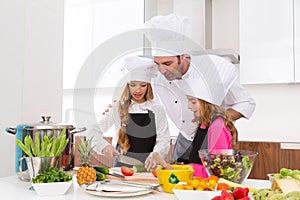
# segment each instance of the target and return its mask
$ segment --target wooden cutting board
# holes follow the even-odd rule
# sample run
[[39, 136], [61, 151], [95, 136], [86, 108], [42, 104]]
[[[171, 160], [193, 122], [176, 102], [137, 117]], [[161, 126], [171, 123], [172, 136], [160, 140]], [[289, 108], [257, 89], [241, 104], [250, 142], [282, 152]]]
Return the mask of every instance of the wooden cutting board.
[[[125, 178], [120, 178], [110, 175], [106, 175], [107, 179], [114, 180], [132, 181], [137, 182], [142, 182], [147, 183], [158, 184], [158, 179], [153, 176], [151, 172], [136, 172], [131, 176], [125, 176]], [[110, 169], [110, 172], [114, 172], [118, 174], [122, 174], [121, 171], [120, 167], [115, 167]]]

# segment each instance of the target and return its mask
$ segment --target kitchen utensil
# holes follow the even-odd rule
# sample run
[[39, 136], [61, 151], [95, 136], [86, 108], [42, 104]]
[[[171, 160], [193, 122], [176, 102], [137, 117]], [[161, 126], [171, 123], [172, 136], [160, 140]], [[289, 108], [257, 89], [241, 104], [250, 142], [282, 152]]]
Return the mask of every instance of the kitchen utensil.
[[116, 159], [120, 162], [130, 165], [144, 165], [144, 163], [139, 160], [136, 159], [131, 157], [126, 156], [122, 154], [118, 156], [116, 156]]
[[[121, 192], [123, 191], [119, 188], [113, 188], [113, 187], [109, 189], [109, 186], [116, 186], [114, 185], [126, 186], [130, 186], [128, 187], [133, 189], [131, 190], [136, 190], [136, 188], [139, 190], [158, 190], [158, 188], [162, 185], [160, 184], [149, 184], [136, 182], [128, 181], [109, 180], [105, 180], [103, 181], [99, 181], [94, 183], [88, 184], [87, 184], [84, 186], [82, 186], [86, 188], [86, 190], [93, 191], [98, 191], [100, 188], [101, 191], [110, 192]], [[99, 187], [107, 185], [106, 189], [102, 188]]]
[[150, 184], [137, 182], [131, 181], [127, 181], [111, 180], [104, 180], [103, 183], [116, 184], [126, 185], [135, 187], [148, 189], [151, 190], [156, 190], [162, 185], [160, 184]]
[[[64, 128], [66, 131], [66, 135], [69, 140], [69, 142], [65, 150], [62, 154], [60, 158], [60, 164], [63, 168], [68, 169], [73, 168], [74, 164], [74, 139], [73, 134], [85, 131], [86, 129], [85, 127], [81, 128], [76, 128], [72, 125], [60, 123], [54, 123], [50, 121], [51, 116], [42, 116], [42, 121], [38, 123], [29, 123], [17, 125], [16, 129], [11, 127], [5, 129], [7, 133], [14, 134], [16, 138], [24, 142], [24, 138], [29, 134], [35, 142], [35, 137], [37, 132], [41, 142], [45, 134], [49, 137], [55, 136], [55, 138], [59, 136]], [[29, 176], [28, 168], [24, 158], [23, 160], [22, 157], [26, 155], [16, 143], [16, 150], [15, 169], [17, 176], [22, 180], [26, 181], [30, 181]]]
[[120, 178], [125, 178], [125, 176], [114, 172], [109, 172], [108, 175], [109, 175]]

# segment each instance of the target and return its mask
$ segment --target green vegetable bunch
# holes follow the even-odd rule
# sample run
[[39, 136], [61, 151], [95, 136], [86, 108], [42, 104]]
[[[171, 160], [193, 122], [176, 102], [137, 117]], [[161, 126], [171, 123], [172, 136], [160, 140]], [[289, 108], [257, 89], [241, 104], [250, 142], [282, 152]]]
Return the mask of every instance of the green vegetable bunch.
[[48, 172], [45, 172], [38, 175], [32, 178], [32, 183], [43, 183], [60, 182], [67, 182], [72, 180], [72, 175], [65, 172], [61, 171], [57, 168], [51, 167]]
[[30, 135], [25, 136], [24, 141], [24, 145], [21, 140], [17, 139], [16, 140], [17, 145], [22, 149], [27, 156], [32, 157], [43, 157], [60, 156], [62, 152], [63, 152], [69, 141], [69, 140], [66, 136], [66, 129], [64, 128], [59, 136], [55, 139], [54, 140], [54, 136], [50, 137], [50, 138], [46, 135], [44, 135], [43, 139], [40, 143], [40, 139], [37, 131], [35, 135], [35, 139], [34, 143]]
[[252, 194], [253, 199], [256, 200], [299, 200], [300, 198], [300, 191], [293, 191], [286, 194], [285, 194], [278, 190], [276, 191], [272, 191], [271, 189], [267, 188], [265, 189], [261, 189], [253, 193]]
[[299, 182], [300, 180], [300, 170], [294, 170], [286, 168], [281, 168], [280, 171], [280, 173], [274, 174], [274, 178], [293, 178], [298, 180]]

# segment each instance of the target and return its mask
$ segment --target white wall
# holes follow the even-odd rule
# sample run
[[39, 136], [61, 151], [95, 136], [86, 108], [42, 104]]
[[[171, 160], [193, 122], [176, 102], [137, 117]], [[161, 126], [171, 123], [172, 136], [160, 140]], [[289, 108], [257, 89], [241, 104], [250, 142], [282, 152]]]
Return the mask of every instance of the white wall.
[[60, 0], [12, 0], [8, 1], [0, 1], [0, 53], [1, 57], [0, 62], [0, 74], [2, 75], [0, 81], [0, 89], [2, 96], [0, 102], [0, 148], [1, 166], [0, 177], [15, 174], [15, 136], [5, 132], [5, 127], [15, 127], [19, 124], [26, 123], [39, 123], [41, 115], [51, 115], [53, 120], [57, 122], [61, 122], [62, 98], [63, 44], [63, 16], [64, 2]]
[[[300, 94], [300, 84], [260, 84], [258, 85], [244, 85], [247, 90], [254, 98], [257, 104], [256, 110], [250, 120], [240, 120], [236, 123], [239, 133], [239, 139], [245, 141], [265, 141], [288, 142], [300, 142], [299, 132], [300, 134], [299, 118], [298, 114], [300, 110], [299, 106]], [[232, 48], [239, 52], [239, 0], [228, 0], [224, 1], [220, 0], [213, 0], [213, 48]]]

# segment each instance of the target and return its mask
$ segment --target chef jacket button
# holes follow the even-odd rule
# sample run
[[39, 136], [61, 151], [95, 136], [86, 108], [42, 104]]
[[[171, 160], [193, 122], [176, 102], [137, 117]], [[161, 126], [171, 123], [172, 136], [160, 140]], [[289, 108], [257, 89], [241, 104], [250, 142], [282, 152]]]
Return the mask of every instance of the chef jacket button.
[[182, 123], [185, 123], [185, 120], [182, 120]]
[[171, 80], [169, 83], [170, 84], [172, 84]]
[[175, 102], [176, 103], [178, 103], [177, 99]]

